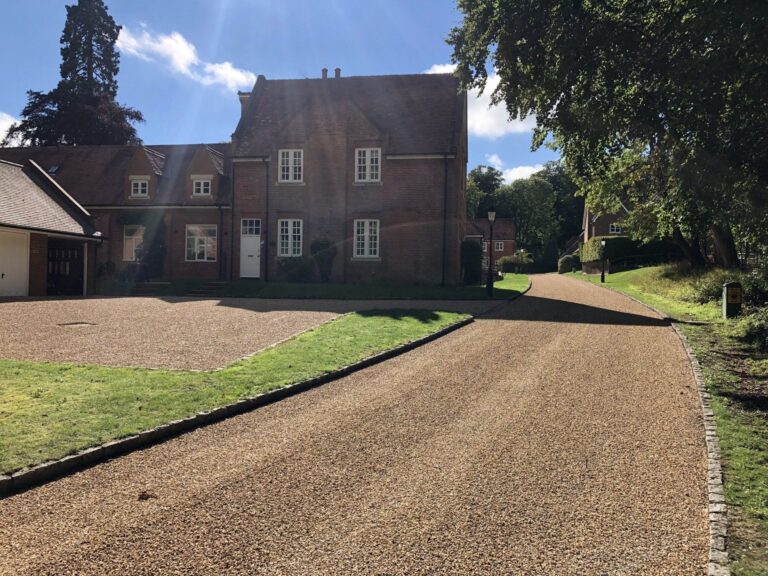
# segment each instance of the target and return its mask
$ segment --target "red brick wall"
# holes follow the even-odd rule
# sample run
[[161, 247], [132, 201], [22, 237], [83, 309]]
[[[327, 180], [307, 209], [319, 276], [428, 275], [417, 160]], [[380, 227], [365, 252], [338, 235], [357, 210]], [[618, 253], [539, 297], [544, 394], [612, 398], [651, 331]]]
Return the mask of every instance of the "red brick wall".
[[[458, 283], [460, 271], [459, 247], [464, 227], [464, 179], [466, 157], [464, 149], [446, 164], [444, 159], [386, 160], [387, 149], [376, 133], [359, 114], [351, 112], [345, 124], [335, 124], [326, 118], [316, 118], [311, 114], [271, 150], [270, 162], [239, 162], [234, 164], [235, 217], [233, 263], [234, 278], [239, 277], [239, 227], [241, 218], [260, 218], [262, 222], [262, 278], [266, 259], [269, 279], [275, 279], [278, 270], [277, 241], [278, 237], [277, 220], [287, 218], [303, 219], [303, 254], [308, 257], [311, 243], [314, 239], [328, 239], [337, 245], [338, 251], [333, 267], [331, 280], [337, 282], [369, 282], [439, 284], [443, 277], [443, 221], [446, 214], [446, 283]], [[363, 261], [353, 258], [353, 223], [355, 219], [376, 219], [380, 220], [379, 259]], [[360, 147], [382, 147], [381, 183], [355, 184], [355, 149]], [[304, 183], [298, 184], [277, 183], [278, 151], [282, 148], [301, 148], [304, 152]], [[266, 194], [269, 186], [269, 213], [267, 218]]]
[[[182, 209], [168, 209], [164, 214], [166, 251], [163, 266], [165, 279], [217, 279], [228, 274], [230, 233], [229, 226], [230, 215], [228, 210], [221, 211], [217, 208], [188, 210]], [[96, 226], [107, 239], [98, 249], [97, 255], [94, 259], [94, 265], [110, 261], [114, 263], [117, 272], [134, 263], [123, 261], [124, 224], [121, 216], [127, 214], [125, 210], [102, 211], [93, 210], [96, 217]], [[216, 262], [186, 262], [186, 224], [213, 224], [217, 226], [217, 235], [218, 253]]]
[[29, 255], [30, 259], [29, 266], [29, 296], [45, 296], [47, 293], [47, 277], [48, 255], [48, 237], [42, 234], [30, 233]]

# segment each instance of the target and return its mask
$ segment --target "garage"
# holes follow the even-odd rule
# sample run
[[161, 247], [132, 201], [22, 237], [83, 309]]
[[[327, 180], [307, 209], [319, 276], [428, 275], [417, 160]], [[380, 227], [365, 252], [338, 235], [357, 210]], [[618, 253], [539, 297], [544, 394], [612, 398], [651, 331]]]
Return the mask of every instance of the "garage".
[[17, 296], [27, 295], [29, 282], [29, 233], [21, 231], [7, 230], [0, 229], [0, 297]]
[[102, 241], [101, 235], [95, 230], [89, 213], [83, 208], [44, 171], [31, 160], [25, 166], [0, 160], [0, 298], [27, 296], [60, 296], [87, 295], [93, 279], [93, 266], [96, 246]]

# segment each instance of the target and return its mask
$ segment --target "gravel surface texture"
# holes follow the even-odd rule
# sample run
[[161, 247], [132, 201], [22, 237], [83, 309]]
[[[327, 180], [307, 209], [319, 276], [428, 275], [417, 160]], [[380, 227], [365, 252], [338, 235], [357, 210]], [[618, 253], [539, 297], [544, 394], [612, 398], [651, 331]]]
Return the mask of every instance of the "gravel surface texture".
[[219, 368], [261, 349], [319, 324], [345, 312], [379, 308], [420, 308], [463, 311], [475, 314], [493, 306], [493, 302], [377, 301], [219, 299], [134, 297], [130, 298], [52, 299], [32, 300], [0, 300], [0, 358], [123, 366], [207, 370]]
[[704, 575], [707, 559], [706, 452], [698, 399], [689, 361], [675, 333], [638, 303], [579, 281], [551, 275], [534, 278], [532, 292], [467, 327], [416, 350], [317, 389], [0, 501], [0, 575], [194, 575], [213, 574], [326, 575], [349, 574]]

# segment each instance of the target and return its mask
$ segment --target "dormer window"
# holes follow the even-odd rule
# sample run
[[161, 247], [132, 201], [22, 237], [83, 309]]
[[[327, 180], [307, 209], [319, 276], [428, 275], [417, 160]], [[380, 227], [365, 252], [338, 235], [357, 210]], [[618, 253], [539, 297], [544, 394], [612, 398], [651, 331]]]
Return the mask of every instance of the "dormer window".
[[380, 148], [358, 148], [356, 151], [356, 173], [355, 182], [380, 182]]
[[212, 183], [212, 178], [203, 176], [200, 177], [196, 176], [192, 176], [193, 188], [192, 196], [199, 197], [201, 196], [206, 197], [211, 195]]
[[149, 181], [149, 177], [138, 176], [136, 177], [130, 177], [130, 196], [133, 198], [148, 198]]
[[299, 149], [284, 149], [279, 151], [279, 182], [299, 183], [303, 182], [303, 150]]

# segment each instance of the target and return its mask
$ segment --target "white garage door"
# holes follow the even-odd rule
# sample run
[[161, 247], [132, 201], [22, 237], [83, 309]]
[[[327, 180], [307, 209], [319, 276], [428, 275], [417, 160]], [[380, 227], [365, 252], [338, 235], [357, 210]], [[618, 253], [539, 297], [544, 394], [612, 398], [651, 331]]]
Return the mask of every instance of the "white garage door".
[[0, 296], [26, 296], [28, 292], [29, 246], [29, 233], [0, 230]]

